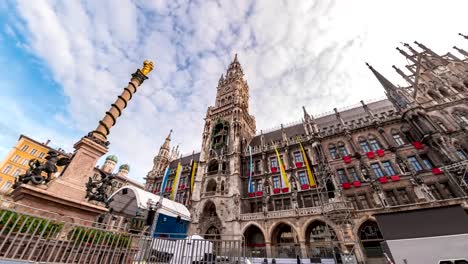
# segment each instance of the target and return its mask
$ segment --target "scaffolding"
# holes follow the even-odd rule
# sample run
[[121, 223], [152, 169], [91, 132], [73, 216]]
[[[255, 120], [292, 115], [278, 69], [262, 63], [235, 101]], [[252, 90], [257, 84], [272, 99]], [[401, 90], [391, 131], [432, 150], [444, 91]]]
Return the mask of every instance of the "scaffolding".
[[445, 172], [448, 177], [449, 181], [453, 183], [458, 189], [463, 197], [467, 197], [468, 189], [468, 160], [463, 160], [463, 161], [444, 166], [440, 168], [443, 172]]

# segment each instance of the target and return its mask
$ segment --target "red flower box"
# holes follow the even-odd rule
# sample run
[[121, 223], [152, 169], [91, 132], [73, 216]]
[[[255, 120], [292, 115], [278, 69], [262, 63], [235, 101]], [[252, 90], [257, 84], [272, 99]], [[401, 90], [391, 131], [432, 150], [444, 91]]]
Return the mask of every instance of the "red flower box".
[[185, 190], [185, 184], [181, 184], [183, 185], [179, 186], [179, 189], [183, 190], [184, 188]]
[[288, 192], [289, 190], [289, 188], [285, 187], [284, 189], [283, 187], [281, 191], [284, 193]]
[[424, 146], [423, 146], [422, 142], [418, 141], [414, 141], [416, 142], [412, 142], [412, 145], [417, 149], [423, 149]]
[[296, 167], [296, 168], [300, 168], [304, 165], [303, 164], [302, 162], [297, 162], [295, 163]]
[[384, 150], [382, 149], [378, 149], [376, 152], [376, 153], [379, 157], [383, 157], [385, 154]]
[[342, 186], [344, 189], [348, 189], [351, 188], [351, 184], [348, 182], [346, 182], [342, 184]]
[[276, 194], [280, 193], [281, 190], [279, 188], [275, 188], [274, 190], [273, 188], [273, 193]]
[[387, 183], [388, 181], [387, 177], [383, 176], [385, 177], [382, 177], [378, 178], [379, 182], [382, 183]]
[[351, 161], [351, 157], [349, 156], [344, 156], [343, 159], [345, 163], [350, 163]]
[[302, 184], [301, 186], [301, 190], [305, 190], [309, 189], [309, 185], [307, 184]]
[[375, 158], [374, 152], [370, 151], [371, 152], [367, 152], [366, 154], [369, 159], [371, 159]]
[[353, 184], [355, 187], [360, 187], [361, 186], [361, 182], [359, 181], [354, 181]]
[[248, 196], [252, 198], [253, 197], [255, 197], [255, 193], [251, 192], [253, 193], [249, 193]]
[[399, 181], [400, 179], [400, 175], [393, 175], [389, 177], [392, 179], [390, 180], [395, 181]]
[[432, 171], [432, 173], [436, 175], [443, 174], [443, 170], [442, 172], [439, 168], [433, 168]]
[[259, 197], [263, 195], [263, 191], [257, 191], [256, 194], [256, 196], [260, 196]]
[[277, 167], [271, 167], [271, 171], [272, 173], [276, 173], [277, 171]]

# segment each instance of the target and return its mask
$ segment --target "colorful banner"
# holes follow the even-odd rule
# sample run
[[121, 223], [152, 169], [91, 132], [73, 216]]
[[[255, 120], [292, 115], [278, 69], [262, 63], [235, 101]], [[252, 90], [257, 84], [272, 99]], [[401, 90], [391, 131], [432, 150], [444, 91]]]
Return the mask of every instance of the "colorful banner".
[[175, 177], [173, 183], [171, 192], [170, 197], [171, 200], [175, 200], [175, 199], [177, 192], [180, 178], [182, 170], [181, 162], [179, 161], [178, 165], [177, 166]]
[[303, 147], [300, 140], [299, 136], [296, 137], [296, 138], [301, 150], [302, 155], [304, 163], [305, 163], [307, 173], [309, 181], [309, 185], [312, 187], [316, 187], [316, 183], [310, 167], [309, 164], [309, 160], [304, 148]]
[[193, 193], [194, 183], [197, 167], [197, 163], [196, 161], [192, 161], [192, 165], [190, 177], [190, 193]]
[[165, 170], [164, 177], [163, 175], [163, 180], [161, 185], [160, 194], [162, 195], [164, 192], [167, 184], [168, 176], [169, 178], [169, 174], [170, 170], [168, 165], [167, 168]]
[[272, 145], [273, 144], [275, 150], [278, 162], [278, 166], [279, 165], [282, 178], [282, 188], [290, 188], [290, 184], [286, 174], [284, 166], [281, 159], [278, 151], [275, 144], [274, 145], [272, 141]]
[[249, 147], [250, 162], [249, 167], [249, 184], [248, 191], [249, 193], [253, 193], [254, 192], [254, 188], [252, 180], [253, 170], [252, 153], [252, 148], [250, 145]]

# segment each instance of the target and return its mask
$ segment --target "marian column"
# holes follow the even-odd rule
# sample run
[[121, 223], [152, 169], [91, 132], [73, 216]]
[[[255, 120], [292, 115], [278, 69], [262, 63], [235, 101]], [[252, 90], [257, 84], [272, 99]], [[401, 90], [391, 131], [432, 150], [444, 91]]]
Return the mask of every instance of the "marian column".
[[[103, 119], [99, 120], [99, 124], [95, 130], [91, 132], [80, 140], [74, 145], [75, 151], [70, 163], [63, 172], [62, 175], [50, 184], [48, 190], [55, 193], [74, 199], [84, 200], [85, 194], [85, 185], [89, 178], [93, 175], [95, 166], [100, 157], [107, 153], [109, 143], [107, 139], [111, 129], [115, 125], [117, 120], [121, 115], [123, 111], [127, 106], [129, 102], [137, 91], [139, 86], [148, 78], [147, 76], [152, 70], [154, 66], [151, 61], [145, 61], [142, 68], [133, 73], [128, 86], [124, 88], [122, 93], [118, 96], [116, 101], [112, 104], [110, 109], [106, 113]], [[65, 191], [64, 185], [75, 189], [75, 191]]]

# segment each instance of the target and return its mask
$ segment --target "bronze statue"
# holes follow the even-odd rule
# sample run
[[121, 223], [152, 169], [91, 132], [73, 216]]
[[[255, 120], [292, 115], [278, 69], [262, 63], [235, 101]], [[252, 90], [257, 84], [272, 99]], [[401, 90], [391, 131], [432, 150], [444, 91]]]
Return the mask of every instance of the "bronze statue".
[[103, 202], [107, 208], [112, 200], [108, 198], [108, 193], [112, 192], [113, 182], [115, 175], [111, 174], [107, 174], [99, 170], [101, 179], [94, 182], [90, 176], [86, 185], [86, 194], [85, 198], [86, 198], [90, 201], [95, 200], [93, 201]]
[[[39, 160], [35, 159], [30, 160], [28, 164], [29, 168], [25, 174], [20, 175], [15, 181], [13, 188], [15, 188], [24, 183], [29, 183], [30, 181], [34, 184], [37, 185], [50, 182], [52, 178], [52, 174], [57, 172], [57, 166], [64, 166], [69, 164], [70, 159], [66, 157], [59, 158], [59, 152], [52, 150], [50, 150], [45, 158], [46, 162], [42, 164]], [[44, 172], [47, 174], [47, 178], [42, 175], [42, 172]]]

